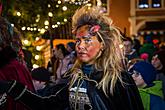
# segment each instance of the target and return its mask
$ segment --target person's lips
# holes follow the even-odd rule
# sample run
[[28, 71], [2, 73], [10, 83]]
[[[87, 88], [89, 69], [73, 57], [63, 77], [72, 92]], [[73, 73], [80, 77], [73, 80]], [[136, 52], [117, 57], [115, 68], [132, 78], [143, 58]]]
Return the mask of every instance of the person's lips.
[[87, 54], [83, 52], [79, 52], [78, 55], [79, 56], [83, 57], [81, 56], [87, 56]]

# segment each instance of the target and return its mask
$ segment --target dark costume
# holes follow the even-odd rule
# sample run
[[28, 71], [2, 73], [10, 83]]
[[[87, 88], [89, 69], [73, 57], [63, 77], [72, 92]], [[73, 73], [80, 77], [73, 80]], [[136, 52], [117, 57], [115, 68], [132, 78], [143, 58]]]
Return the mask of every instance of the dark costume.
[[[92, 110], [143, 110], [143, 107], [141, 99], [137, 88], [131, 76], [125, 72], [121, 73], [124, 84], [124, 87], [122, 86], [120, 81], [118, 80], [115, 87], [113, 95], [109, 93], [107, 94], [108, 96], [105, 95], [102, 89], [103, 88], [97, 88], [94, 82], [93, 82], [83, 79], [86, 83], [87, 92], [92, 108]], [[54, 86], [54, 95], [52, 95], [48, 97], [41, 97], [36, 95], [29, 91], [24, 88], [24, 86], [19, 83], [17, 83], [13, 85], [15, 85], [8, 94], [14, 98], [15, 99], [17, 99], [34, 110], [61, 110], [70, 109], [69, 102], [69, 91], [68, 86], [67, 84], [63, 84]], [[94, 70], [93, 71], [89, 76], [90, 79], [93, 79], [97, 81], [97, 82], [100, 81], [100, 80], [102, 76], [102, 71], [98, 71]], [[83, 70], [84, 73], [87, 70]], [[2, 85], [1, 82], [0, 85]]]
[[[15, 51], [10, 47], [8, 47], [4, 48], [1, 52], [0, 50], [0, 80], [10, 81], [11, 80], [15, 80], [25, 85], [26, 85], [29, 90], [34, 91], [34, 89], [31, 76], [29, 72], [24, 66], [25, 65], [20, 64], [16, 58], [16, 56], [17, 56]], [[14, 101], [11, 97], [7, 97], [7, 102], [6, 102], [4, 107], [2, 108], [0, 108], [2, 110], [26, 110], [24, 105]]]

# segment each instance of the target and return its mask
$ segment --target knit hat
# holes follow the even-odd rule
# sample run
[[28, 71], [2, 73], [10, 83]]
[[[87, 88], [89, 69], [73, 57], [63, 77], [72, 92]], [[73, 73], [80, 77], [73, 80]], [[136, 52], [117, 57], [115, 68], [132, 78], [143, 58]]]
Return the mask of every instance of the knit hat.
[[149, 43], [145, 43], [147, 44], [143, 44], [139, 51], [140, 55], [144, 53], [147, 53], [148, 55], [148, 60], [151, 61], [151, 59], [153, 55], [153, 54], [156, 50], [156, 49], [153, 44]]
[[140, 56], [140, 58], [146, 61], [148, 60], [149, 55], [146, 53], [142, 53]]
[[31, 73], [32, 73], [32, 78], [36, 80], [46, 82], [50, 80], [50, 76], [51, 74], [47, 69], [43, 67], [38, 67], [40, 68], [33, 69]]
[[133, 67], [131, 69], [132, 72], [134, 70], [140, 73], [144, 81], [147, 85], [148, 86], [153, 86], [153, 82], [156, 78], [156, 74], [157, 72], [155, 68], [154, 68], [152, 64], [149, 63], [144, 61], [140, 61], [140, 62], [135, 63]]

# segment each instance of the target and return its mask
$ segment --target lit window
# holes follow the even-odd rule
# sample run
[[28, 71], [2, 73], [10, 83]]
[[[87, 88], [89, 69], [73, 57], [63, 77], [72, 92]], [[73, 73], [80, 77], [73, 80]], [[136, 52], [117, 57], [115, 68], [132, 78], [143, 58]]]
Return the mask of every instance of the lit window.
[[138, 8], [149, 8], [148, 1], [149, 0], [139, 0]]
[[152, 7], [155, 8], [160, 8], [161, 6], [161, 0], [152, 0]]

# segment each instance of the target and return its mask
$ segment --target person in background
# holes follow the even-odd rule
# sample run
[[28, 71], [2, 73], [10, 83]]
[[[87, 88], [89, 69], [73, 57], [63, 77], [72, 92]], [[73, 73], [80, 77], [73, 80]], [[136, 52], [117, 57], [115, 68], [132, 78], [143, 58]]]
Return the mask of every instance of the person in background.
[[125, 55], [127, 59], [127, 61], [128, 61], [134, 58], [138, 58], [138, 53], [137, 52], [133, 47], [134, 45], [132, 39], [129, 37], [125, 37], [123, 38], [123, 42], [125, 49]]
[[156, 52], [157, 51], [152, 41], [152, 36], [148, 35], [146, 35], [145, 38], [144, 43], [141, 47], [139, 51], [140, 55], [140, 58], [142, 58], [146, 61], [151, 62], [152, 57], [155, 51]]
[[153, 54], [153, 56], [151, 62], [152, 64], [156, 69], [158, 73], [156, 75], [156, 80], [161, 80], [163, 83], [163, 87], [164, 101], [165, 99], [165, 50], [161, 50], [156, 52]]
[[52, 52], [52, 57], [51, 55], [49, 62], [48, 60], [47, 69], [51, 74], [51, 77], [55, 77], [55, 75], [59, 62], [59, 61], [56, 57], [55, 53], [55, 49], [53, 49]]
[[[30, 73], [22, 61], [22, 57], [17, 57], [20, 55], [18, 55], [21, 49], [21, 41], [18, 35], [17, 36], [11, 25], [5, 18], [1, 17], [0, 18], [0, 80], [8, 81], [12, 80], [16, 80], [16, 81], [21, 83], [26, 86], [29, 90], [35, 92], [35, 90], [32, 82], [32, 78]], [[9, 96], [6, 97], [5, 94], [2, 94], [1, 99], [4, 99], [3, 105], [2, 103], [0, 103], [1, 108], [0, 109], [3, 110], [27, 110], [28, 108], [24, 105], [22, 103], [16, 102]]]
[[[112, 24], [112, 20], [101, 12], [100, 8], [95, 6], [91, 7], [85, 6], [76, 11], [72, 19], [73, 33], [75, 34], [76, 42], [76, 48], [77, 58], [75, 63], [71, 69], [64, 74], [63, 78], [67, 78], [68, 81], [56, 92], [52, 95], [48, 97], [40, 97], [33, 93], [29, 92], [29, 90], [25, 89], [23, 85], [15, 81], [8, 82], [0, 81], [0, 89], [0, 93], [7, 92], [7, 94], [28, 106], [32, 109], [37, 110], [52, 110], [56, 109], [63, 110], [69, 109], [80, 110], [88, 110], [86, 109], [98, 110], [144, 110], [143, 105], [140, 96], [139, 92], [135, 83], [130, 74], [124, 71], [123, 65], [124, 54], [123, 49], [119, 47], [122, 42], [121, 37], [122, 37], [118, 29]], [[14, 94], [16, 90], [20, 90], [15, 94]], [[20, 91], [23, 89], [25, 91]]]
[[32, 74], [33, 84], [35, 88], [35, 89], [40, 96], [46, 96], [47, 92], [48, 92], [47, 89], [51, 84], [50, 79], [51, 73], [44, 67], [40, 67], [33, 69], [31, 73]]
[[32, 57], [32, 52], [26, 49], [22, 49], [22, 51], [21, 52], [24, 58], [26, 65], [29, 70], [30, 71], [31, 71], [33, 67], [32, 64], [32, 59], [33, 55]]
[[134, 44], [133, 48], [135, 49], [139, 57], [140, 54], [139, 52], [141, 45], [139, 39], [135, 38], [133, 40]]
[[68, 66], [71, 59], [67, 57], [69, 54], [69, 53], [66, 49], [64, 45], [65, 44], [60, 44], [56, 45], [55, 51], [55, 55], [59, 63], [55, 65], [58, 65], [57, 70], [54, 72], [56, 72], [55, 75], [56, 75], [55, 79], [55, 83], [57, 84], [61, 83], [65, 83], [65, 80], [60, 77], [68, 70]]
[[68, 69], [70, 69], [72, 67], [76, 60], [76, 56], [75, 47], [75, 42], [68, 42], [66, 46], [66, 48], [69, 53], [69, 55], [67, 55], [67, 58], [71, 60], [70, 61], [68, 65]]
[[69, 53], [73, 52], [74, 51], [75, 53], [75, 43], [73, 42], [69, 42], [66, 44], [66, 48]]
[[155, 68], [149, 63], [145, 61], [140, 61], [136, 63], [135, 63], [131, 69], [130, 70], [131, 74], [132, 72], [132, 76], [136, 84], [139, 89], [140, 94], [143, 102], [144, 108], [144, 110], [165, 110], [165, 103], [163, 99], [162, 82], [163, 81], [155, 81], [157, 72]]

